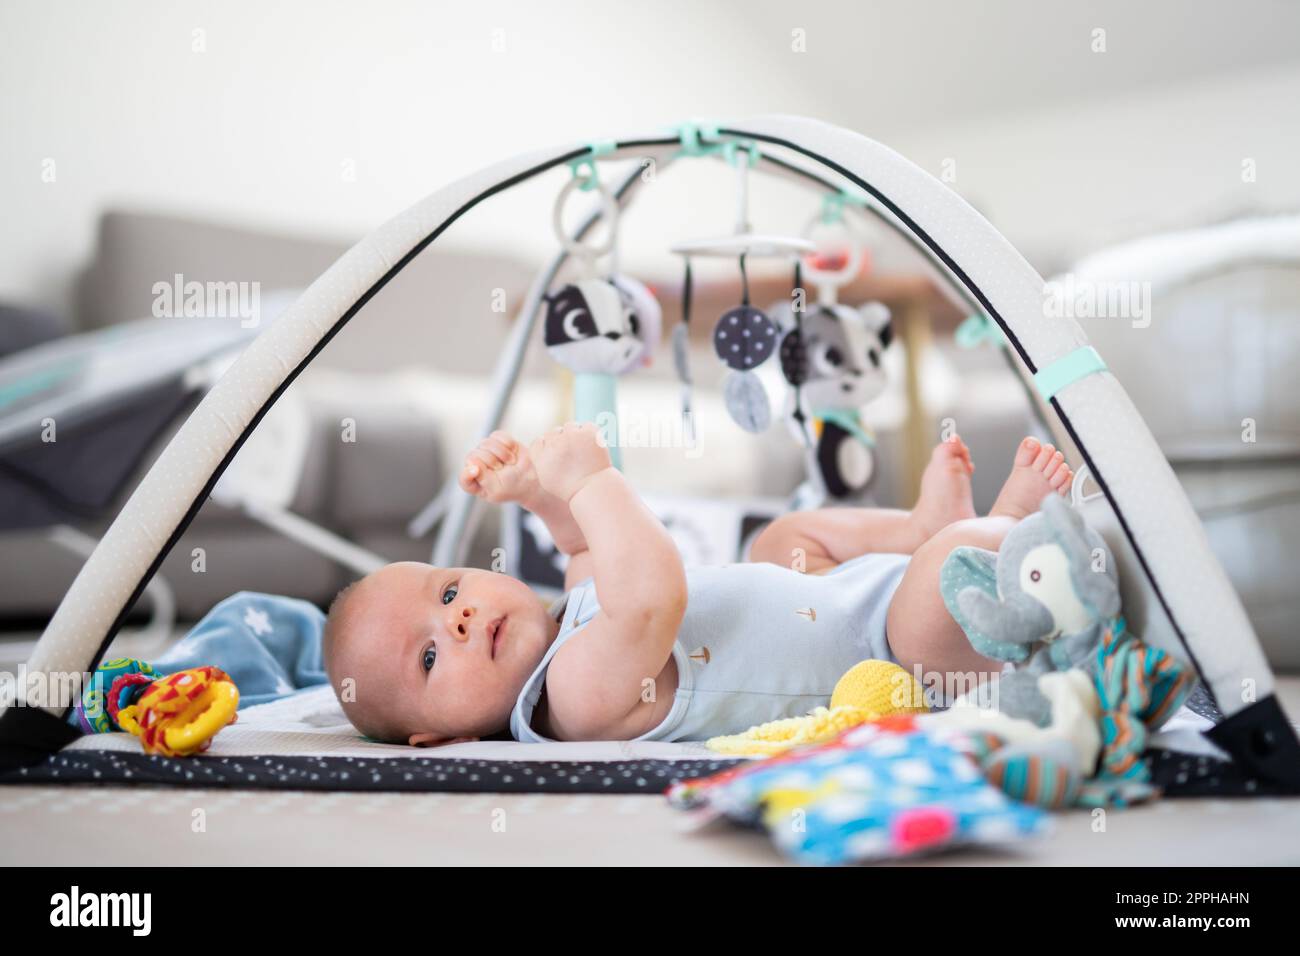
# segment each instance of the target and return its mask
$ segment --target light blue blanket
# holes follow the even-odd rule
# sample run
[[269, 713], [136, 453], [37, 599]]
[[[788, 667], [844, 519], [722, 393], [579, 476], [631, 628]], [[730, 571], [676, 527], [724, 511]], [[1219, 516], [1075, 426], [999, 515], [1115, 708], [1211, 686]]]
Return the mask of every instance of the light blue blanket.
[[239, 592], [219, 603], [164, 655], [150, 662], [161, 675], [204, 665], [215, 665], [230, 675], [240, 692], [239, 708], [266, 703], [327, 682], [323, 664], [321, 644], [325, 616], [315, 605], [303, 600], [247, 591]]

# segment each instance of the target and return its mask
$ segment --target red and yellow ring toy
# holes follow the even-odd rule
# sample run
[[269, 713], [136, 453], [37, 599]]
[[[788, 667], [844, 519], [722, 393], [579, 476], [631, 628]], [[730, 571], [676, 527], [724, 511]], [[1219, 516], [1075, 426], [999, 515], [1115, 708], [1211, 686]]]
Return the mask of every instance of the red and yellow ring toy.
[[206, 666], [182, 671], [157, 680], [133, 703], [118, 712], [117, 719], [121, 728], [140, 737], [145, 753], [169, 756], [186, 756], [206, 750], [212, 739], [222, 728], [235, 721], [239, 698], [238, 690], [227, 674], [216, 666]]

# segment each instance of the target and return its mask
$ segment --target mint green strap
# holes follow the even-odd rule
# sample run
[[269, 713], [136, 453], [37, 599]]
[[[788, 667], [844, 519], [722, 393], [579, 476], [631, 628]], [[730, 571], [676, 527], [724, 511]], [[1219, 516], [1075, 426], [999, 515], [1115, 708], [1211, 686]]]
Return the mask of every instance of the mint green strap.
[[1034, 381], [1041, 396], [1046, 401], [1051, 399], [1065, 388], [1082, 378], [1094, 373], [1108, 369], [1098, 352], [1090, 345], [1075, 350], [1038, 371], [1034, 376]]
[[869, 448], [876, 448], [876, 441], [861, 425], [859, 416], [857, 412], [850, 410], [835, 408], [813, 408], [812, 413], [813, 417], [822, 419], [833, 423], [854, 436], [860, 443]]

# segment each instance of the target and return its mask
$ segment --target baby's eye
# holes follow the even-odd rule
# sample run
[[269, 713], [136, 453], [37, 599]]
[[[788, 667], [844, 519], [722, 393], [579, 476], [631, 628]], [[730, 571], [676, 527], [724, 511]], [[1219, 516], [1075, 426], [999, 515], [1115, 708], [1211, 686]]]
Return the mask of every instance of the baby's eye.
[[430, 645], [424, 652], [422, 659], [422, 666], [426, 672], [430, 671], [434, 665], [436, 658], [436, 648]]
[[458, 588], [456, 584], [451, 585], [443, 592], [441, 600], [443, 605], [448, 605], [454, 601], [458, 593]]

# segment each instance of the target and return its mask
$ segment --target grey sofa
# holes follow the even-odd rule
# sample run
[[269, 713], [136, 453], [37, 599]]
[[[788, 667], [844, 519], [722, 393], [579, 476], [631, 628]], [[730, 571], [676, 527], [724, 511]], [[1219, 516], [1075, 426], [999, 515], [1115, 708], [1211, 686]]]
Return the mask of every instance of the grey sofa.
[[[330, 345], [296, 389], [311, 418], [312, 440], [292, 510], [390, 558], [428, 558], [429, 543], [408, 538], [405, 523], [436, 491], [446, 467], [437, 415], [392, 393], [377, 392], [373, 386], [393, 369], [413, 364], [453, 370], [460, 375], [486, 375], [509, 328], [509, 317], [492, 311], [486, 289], [504, 288], [508, 301], [518, 301], [532, 276], [529, 264], [505, 256], [450, 250], [401, 272]], [[101, 218], [94, 257], [77, 280], [75, 312], [60, 331], [73, 334], [152, 314], [156, 284], [180, 275], [188, 282], [258, 282], [263, 302], [286, 301], [325, 270], [351, 243], [263, 232], [162, 215], [111, 210]], [[233, 591], [251, 587], [325, 602], [353, 574], [237, 512], [209, 501], [163, 565], [162, 574], [175, 592], [179, 617], [192, 620]], [[0, 621], [37, 626], [55, 607], [80, 566], [80, 558], [51, 543], [43, 530], [0, 534]], [[449, 340], [433, 319], [453, 313], [475, 332]], [[350, 446], [338, 440], [338, 421], [345, 416], [360, 420], [361, 443]], [[81, 529], [96, 536], [114, 512], [109, 508], [103, 521], [86, 521]], [[203, 572], [194, 571], [194, 549], [203, 548]]]

